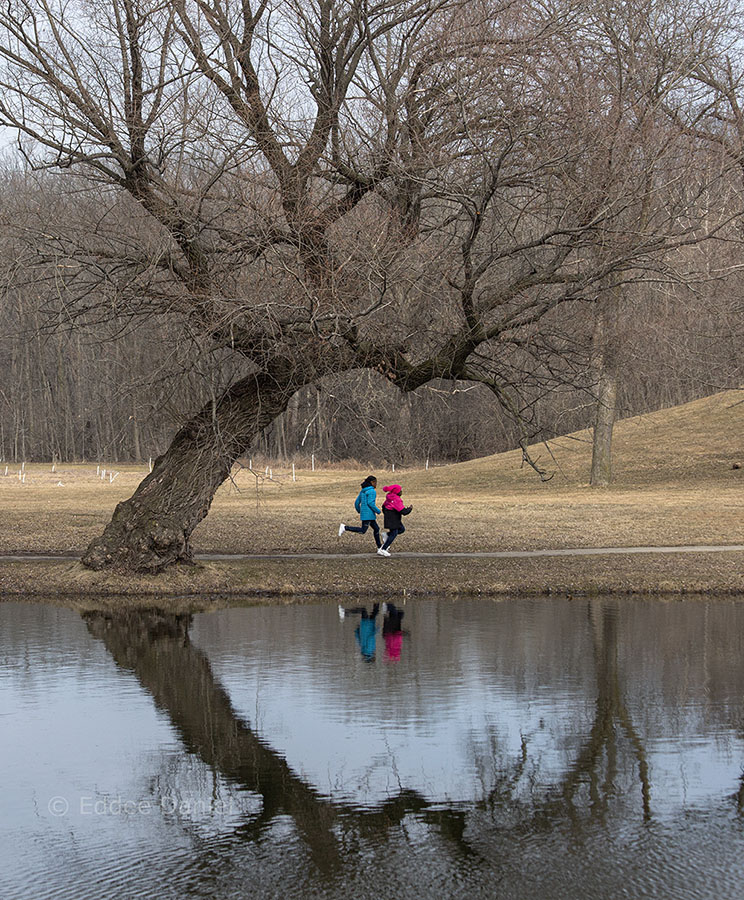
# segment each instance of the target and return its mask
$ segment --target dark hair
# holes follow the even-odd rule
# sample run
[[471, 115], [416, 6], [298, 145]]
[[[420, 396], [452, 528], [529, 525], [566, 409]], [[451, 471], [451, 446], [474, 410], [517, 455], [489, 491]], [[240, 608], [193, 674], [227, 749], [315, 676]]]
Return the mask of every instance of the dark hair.
[[361, 487], [364, 488], [371, 485], [372, 483], [377, 481], [376, 477], [372, 475], [370, 475], [362, 482]]

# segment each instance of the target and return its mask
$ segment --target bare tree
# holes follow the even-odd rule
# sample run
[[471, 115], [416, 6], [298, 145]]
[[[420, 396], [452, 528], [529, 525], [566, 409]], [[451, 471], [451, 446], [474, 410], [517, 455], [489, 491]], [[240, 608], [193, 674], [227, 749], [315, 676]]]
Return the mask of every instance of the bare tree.
[[[48, 240], [63, 268], [60, 288], [66, 318], [178, 316], [203, 341], [239, 359], [242, 370], [225, 392], [214, 396], [179, 432], [132, 497], [118, 506], [105, 533], [87, 548], [85, 564], [154, 571], [191, 558], [189, 539], [236, 458], [287, 406], [299, 387], [357, 368], [377, 370], [405, 392], [437, 379], [463, 379], [485, 383], [506, 407], [518, 411], [519, 378], [539, 352], [539, 325], [566, 304], [585, 302], [608, 278], [685, 241], [698, 225], [674, 209], [607, 254], [595, 252], [598, 242], [623, 217], [605, 189], [596, 189], [596, 163], [609, 131], [587, 102], [581, 39], [596, 8], [564, 3], [432, 0], [322, 0], [251, 4], [246, 0], [108, 0], [104, 3], [13, 0], [0, 11], [0, 120], [19, 131], [19, 149], [33, 166], [78, 171], [97, 191], [84, 241], [61, 229]], [[655, 186], [655, 199], [670, 185]]]

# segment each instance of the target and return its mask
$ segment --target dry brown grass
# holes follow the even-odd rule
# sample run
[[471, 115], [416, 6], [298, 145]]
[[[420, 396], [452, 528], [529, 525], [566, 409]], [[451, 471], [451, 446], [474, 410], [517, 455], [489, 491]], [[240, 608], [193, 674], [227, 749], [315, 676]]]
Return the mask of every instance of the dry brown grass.
[[[744, 543], [744, 470], [732, 467], [744, 461], [744, 393], [726, 392], [685, 405], [617, 423], [614, 449], [616, 482], [607, 489], [593, 489], [587, 484], [591, 449], [587, 431], [567, 436], [532, 450], [543, 466], [556, 470], [554, 479], [543, 484], [515, 451], [456, 465], [393, 472], [377, 471], [379, 489], [390, 481], [404, 484], [404, 498], [415, 506], [406, 533], [398, 541], [398, 550], [432, 552], [616, 546]], [[210, 515], [194, 534], [195, 551], [233, 553], [356, 552], [373, 549], [371, 534], [336, 536], [339, 521], [354, 522], [353, 500], [367, 471], [342, 469], [298, 470], [295, 483], [288, 468], [274, 467], [274, 479], [257, 489], [253, 475], [242, 470], [217, 493]], [[95, 465], [61, 466], [53, 475], [49, 465], [26, 465], [26, 484], [19, 482], [16, 468], [0, 480], [0, 552], [79, 552], [103, 529], [118, 501], [129, 496], [146, 472], [140, 467], [121, 467], [114, 483], [99, 480]], [[343, 570], [340, 580], [348, 586], [350, 572], [335, 559], [332, 566], [299, 566], [279, 562], [282, 573], [267, 577], [272, 568], [264, 561], [257, 573], [237, 578], [243, 584], [300, 592], [317, 577], [333, 589], [332, 574]], [[682, 565], [676, 556], [661, 563], [662, 572], [642, 560], [598, 564], [595, 557], [578, 563], [584, 589], [592, 572], [613, 571], [616, 586], [635, 570], [644, 584], [661, 583], [671, 571], [684, 571], [686, 579], [707, 568], [700, 557]], [[438, 560], [432, 569], [416, 569], [425, 578], [465, 586], [476, 567]], [[569, 572], [557, 580], [570, 591], [570, 561], [538, 560], [530, 571]], [[477, 563], [482, 574], [470, 588], [496, 584], [490, 572], [508, 569], [504, 561]], [[736, 590], [738, 563], [711, 562], [710, 573], [725, 568], [728, 587]], [[377, 559], [370, 560], [372, 583], [379, 586], [381, 575]], [[554, 587], [555, 579], [537, 577], [537, 583]], [[367, 583], [357, 566], [352, 575]]]

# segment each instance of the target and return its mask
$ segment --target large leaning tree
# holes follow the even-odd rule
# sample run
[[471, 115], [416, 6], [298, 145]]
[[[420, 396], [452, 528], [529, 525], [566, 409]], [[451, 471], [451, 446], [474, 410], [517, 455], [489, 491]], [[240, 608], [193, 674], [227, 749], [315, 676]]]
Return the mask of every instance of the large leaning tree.
[[[633, 241], [614, 241], [610, 252], [596, 252], [604, 234], [615, 233], [629, 199], [601, 188], [602, 149], [618, 138], [612, 118], [591, 107], [605, 100], [590, 86], [602, 64], [581, 35], [599, 44], [607, 21], [626, 14], [626, 6], [564, 0], [35, 0], [6, 0], [0, 9], [0, 123], [16, 130], [18, 149], [30, 165], [72, 175], [88, 218], [84, 232], [50, 221], [44, 234], [55, 273], [59, 320], [68, 325], [95, 317], [180, 317], [204, 343], [241, 361], [241, 376], [187, 421], [130, 499], [118, 505], [108, 526], [84, 553], [85, 565], [153, 572], [191, 558], [190, 537], [237, 458], [304, 385], [354, 369], [375, 369], [406, 392], [437, 378], [483, 381], [509, 409], [518, 403], [518, 366], [531, 364], [541, 324], [567, 304], [591, 302], [616, 273], [650, 260], [693, 238], [697, 227], [678, 166], [656, 167], [655, 208], [669, 211], [635, 223]], [[693, 59], [680, 66], [677, 53], [673, 70], [647, 89], [673, 103]], [[690, 35], [690, 57], [706, 58], [709, 42]], [[622, 141], [646, 138], [642, 126], [624, 129]], [[684, 151], [670, 137], [668, 158]]]

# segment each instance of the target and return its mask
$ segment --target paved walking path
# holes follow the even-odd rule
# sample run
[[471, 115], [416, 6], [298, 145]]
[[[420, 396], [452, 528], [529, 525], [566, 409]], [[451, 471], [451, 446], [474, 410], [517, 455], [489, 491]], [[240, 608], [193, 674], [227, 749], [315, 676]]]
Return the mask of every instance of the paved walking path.
[[[467, 552], [391, 552], [393, 557], [420, 559], [429, 558], [453, 558], [496, 559], [604, 555], [692, 553], [744, 551], [744, 544], [733, 545], [698, 545], [586, 548]], [[377, 554], [373, 551], [366, 553], [323, 553], [317, 552], [297, 553], [249, 554], [195, 554], [196, 559], [206, 561], [233, 561], [263, 559], [366, 559]], [[35, 561], [80, 559], [77, 554], [0, 554], [0, 561]]]

